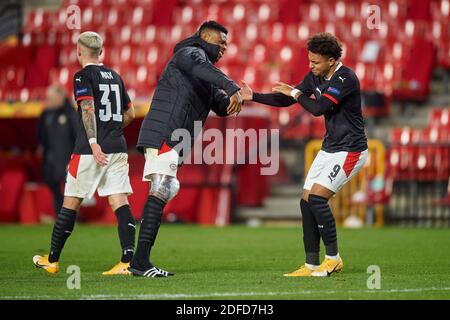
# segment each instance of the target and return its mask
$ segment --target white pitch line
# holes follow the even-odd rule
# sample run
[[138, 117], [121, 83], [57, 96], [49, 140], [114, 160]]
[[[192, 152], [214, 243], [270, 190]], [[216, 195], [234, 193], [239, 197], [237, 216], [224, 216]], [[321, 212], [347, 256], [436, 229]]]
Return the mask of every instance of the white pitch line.
[[[204, 298], [236, 297], [255, 296], [301, 295], [322, 294], [344, 294], [367, 293], [371, 294], [376, 293], [406, 293], [432, 291], [450, 291], [450, 287], [444, 287], [440, 288], [436, 287], [431, 287], [429, 288], [407, 288], [403, 289], [375, 290], [349, 290], [345, 291], [331, 290], [310, 290], [294, 292], [231, 292], [217, 293], [193, 294], [181, 294], [183, 293], [175, 294], [137, 294], [135, 295], [131, 294], [109, 295], [105, 294], [95, 295], [82, 295], [78, 298], [87, 300], [92, 299], [178, 299], [183, 298], [187, 299]], [[3, 299], [58, 299], [54, 296], [0, 296], [0, 300]], [[66, 297], [69, 299], [73, 299], [77, 297]]]

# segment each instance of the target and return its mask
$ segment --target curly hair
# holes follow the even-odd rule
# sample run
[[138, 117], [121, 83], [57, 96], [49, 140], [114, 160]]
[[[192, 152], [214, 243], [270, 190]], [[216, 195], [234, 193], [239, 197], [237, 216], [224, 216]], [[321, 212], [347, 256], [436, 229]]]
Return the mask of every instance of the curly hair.
[[308, 39], [307, 46], [308, 51], [313, 53], [323, 55], [321, 56], [331, 57], [337, 60], [342, 56], [342, 46], [340, 41], [333, 35], [327, 32], [322, 32], [312, 36], [312, 37]]

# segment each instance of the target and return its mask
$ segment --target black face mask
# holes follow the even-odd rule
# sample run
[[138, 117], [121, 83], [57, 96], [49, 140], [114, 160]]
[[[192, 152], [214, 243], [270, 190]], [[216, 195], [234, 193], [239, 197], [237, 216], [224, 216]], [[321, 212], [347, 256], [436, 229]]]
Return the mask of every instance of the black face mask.
[[216, 63], [217, 62], [219, 58], [220, 46], [215, 44], [210, 43], [204, 40], [199, 36], [199, 39], [201, 43], [201, 47], [204, 49], [207, 54], [209, 59], [214, 63]]
[[212, 63], [216, 63], [217, 62], [219, 57], [220, 47], [219, 45], [213, 44], [207, 42], [201, 38], [199, 32], [196, 32], [195, 34], [188, 38], [183, 40], [175, 46], [175, 51], [184, 46], [197, 46], [203, 49]]

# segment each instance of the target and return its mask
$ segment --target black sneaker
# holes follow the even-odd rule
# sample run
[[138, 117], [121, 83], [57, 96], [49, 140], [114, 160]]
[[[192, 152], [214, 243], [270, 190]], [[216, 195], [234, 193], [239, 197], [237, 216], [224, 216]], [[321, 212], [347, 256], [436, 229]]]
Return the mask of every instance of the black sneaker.
[[131, 266], [127, 269], [135, 276], [150, 277], [167, 277], [172, 276], [175, 274], [153, 266], [149, 268], [144, 270], [140, 270], [132, 267]]

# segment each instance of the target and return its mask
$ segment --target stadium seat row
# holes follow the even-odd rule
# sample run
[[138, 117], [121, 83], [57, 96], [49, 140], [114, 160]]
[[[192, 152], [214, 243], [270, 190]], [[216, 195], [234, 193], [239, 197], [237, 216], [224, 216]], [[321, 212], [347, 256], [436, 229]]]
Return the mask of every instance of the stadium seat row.
[[[83, 24], [93, 27], [103, 25], [110, 27], [129, 23], [133, 25], [146, 25], [150, 24], [163, 25], [201, 23], [205, 18], [218, 20], [224, 23], [233, 25], [250, 21], [258, 23], [271, 22], [290, 23], [300, 21], [308, 23], [347, 20], [365, 20], [370, 12], [370, 3], [355, 1], [322, 1], [314, 3], [299, 0], [281, 1], [198, 1], [194, 2], [170, 0], [160, 1], [65, 1], [60, 10], [56, 12], [40, 10], [33, 11], [27, 14], [25, 21], [26, 30], [54, 28], [64, 28], [67, 13], [66, 8], [71, 4], [75, 4], [79, 7]], [[422, 1], [390, 0], [388, 1], [378, 1], [377, 5], [388, 19], [393, 21], [414, 20], [437, 20], [446, 21], [449, 17], [449, 0], [434, 1], [428, 0]], [[160, 15], [165, 15], [167, 19], [159, 19]]]
[[428, 128], [412, 128], [408, 127], [400, 128], [396, 128], [392, 130], [390, 140], [391, 144], [388, 153], [389, 172], [394, 180], [441, 181], [446, 181], [450, 175], [450, 111], [448, 107], [447, 109], [434, 109], [431, 114]]
[[[179, 168], [178, 177], [181, 184], [181, 190], [177, 196], [166, 208], [165, 219], [206, 224], [225, 224], [230, 222], [232, 209], [232, 199], [236, 199], [238, 205], [255, 206], [261, 206], [263, 199], [269, 194], [267, 176], [261, 175], [260, 170], [262, 166], [260, 162], [252, 164], [248, 160], [238, 165], [225, 164], [185, 164]], [[44, 215], [54, 216], [51, 198], [47, 187], [40, 183], [40, 158], [33, 154], [27, 153], [19, 155], [1, 153], [0, 158], [0, 201], [4, 204], [0, 212], [0, 221], [7, 222], [38, 223]], [[144, 157], [136, 152], [130, 152], [129, 160], [130, 168], [129, 174], [134, 194], [129, 198], [135, 217], [139, 219], [148, 195], [148, 184], [142, 181], [142, 171], [144, 164]], [[209, 117], [202, 132], [213, 128], [220, 131], [226, 138], [226, 129], [237, 128], [244, 130], [251, 128], [256, 130], [269, 128], [269, 119], [262, 115], [226, 119], [215, 117]], [[95, 197], [95, 199], [86, 203], [81, 210], [80, 218], [92, 222], [115, 223], [115, 215], [110, 209], [105, 199]], [[224, 141], [223, 155], [225, 160], [228, 153], [241, 156], [245, 159], [258, 150], [253, 149], [256, 144], [251, 145], [248, 141], [238, 149], [239, 144], [234, 142], [232, 150]], [[135, 144], [140, 123], [137, 119], [133, 124], [134, 128], [127, 128], [125, 134], [130, 146]], [[16, 132], [17, 140], [24, 136], [33, 138], [36, 124], [34, 120], [29, 120], [27, 128], [30, 132]], [[8, 125], [0, 126], [1, 133], [8, 135]], [[9, 124], [11, 130], [24, 127], [17, 124]], [[204, 147], [211, 142], [204, 140]], [[11, 145], [19, 147], [13, 140]], [[130, 135], [130, 129], [136, 131]], [[2, 144], [2, 148], [9, 146]]]

